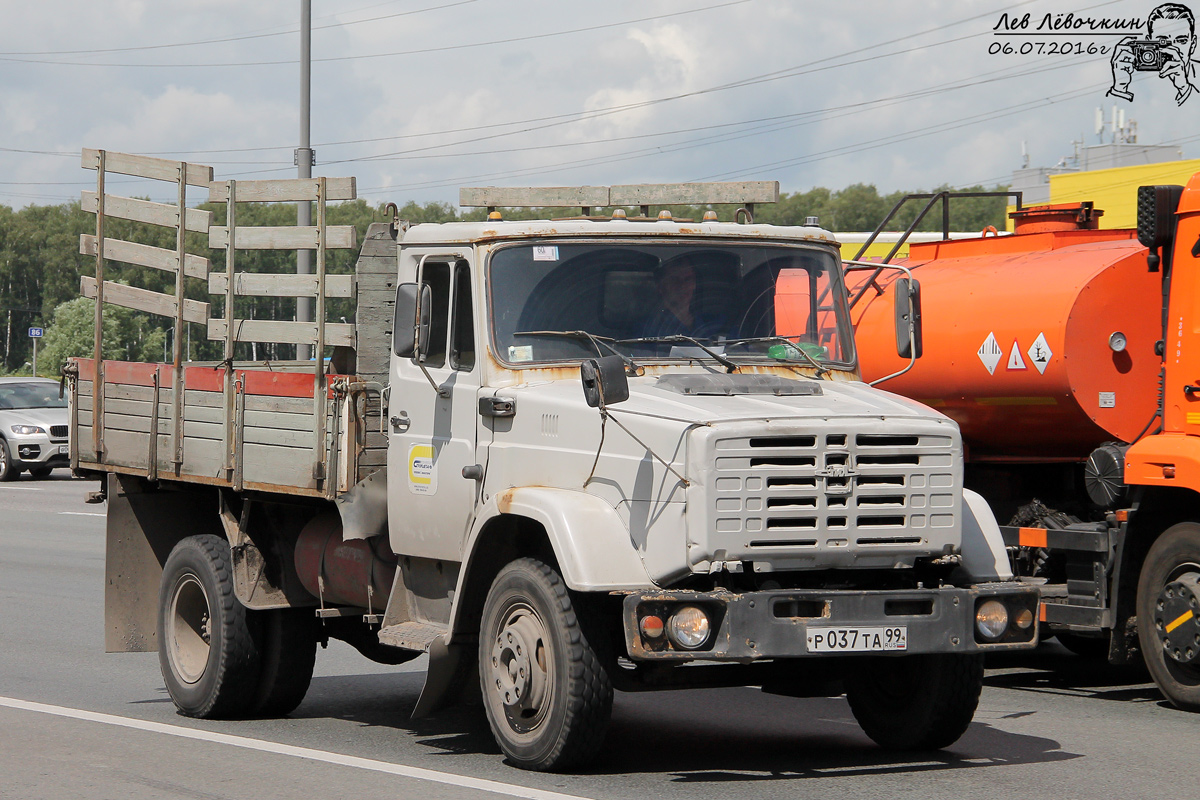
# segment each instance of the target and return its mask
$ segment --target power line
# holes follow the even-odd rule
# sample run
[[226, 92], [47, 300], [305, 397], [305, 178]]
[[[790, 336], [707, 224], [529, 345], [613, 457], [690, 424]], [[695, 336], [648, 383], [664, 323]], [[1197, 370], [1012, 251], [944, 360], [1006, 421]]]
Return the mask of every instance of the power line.
[[[296, 34], [300, 29], [288, 26], [287, 30], [262, 33], [253, 33], [236, 36], [176, 43], [134, 46], [117, 48], [46, 51], [0, 52], [0, 56], [37, 55], [77, 55], [143, 51], [243, 41]], [[433, 11], [437, 11], [476, 2], [479, 0], [458, 0], [446, 4], [360, 20], [321, 26], [313, 26], [312, 30], [336, 28]], [[351, 13], [390, 4], [392, 3], [381, 3], [344, 13]], [[56, 62], [36, 61], [30, 63], [52, 63], [77, 64], [81, 62]], [[338, 15], [327, 15], [318, 19], [330, 18]]]
[[[618, 22], [602, 24], [561, 31], [515, 37], [488, 41], [376, 54], [360, 54], [311, 59], [314, 63], [348, 61], [449, 51], [536, 40], [605, 29], [687, 15], [752, 2], [752, 0], [729, 0], [720, 4]], [[214, 68], [291, 65], [297, 63], [296, 59], [264, 61], [218, 62], [192, 63], [188, 64], [170, 63], [149, 64], [143, 63], [115, 63], [67, 61], [55, 61], [36, 59], [25, 59], [0, 56], [0, 60], [29, 63], [98, 67], [145, 68]], [[441, 8], [473, 2], [478, 0], [461, 0]]]

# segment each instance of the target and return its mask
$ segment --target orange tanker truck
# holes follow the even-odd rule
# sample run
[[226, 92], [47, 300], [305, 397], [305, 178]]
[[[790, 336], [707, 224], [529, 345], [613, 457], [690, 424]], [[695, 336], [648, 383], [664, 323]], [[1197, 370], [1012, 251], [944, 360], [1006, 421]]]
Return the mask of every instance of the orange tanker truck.
[[1140, 186], [1137, 230], [1100, 230], [1100, 210], [1085, 204], [1016, 207], [1013, 235], [913, 244], [904, 263], [919, 286], [925, 340], [915, 348], [921, 360], [898, 357], [887, 272], [851, 272], [853, 313], [864, 378], [871, 381], [903, 371], [884, 387], [938, 409], [960, 423], [966, 458], [966, 485], [986, 497], [1001, 522], [1018, 574], [1042, 584], [1041, 620], [1069, 649], [1124, 664], [1142, 655], [1157, 685], [1175, 706], [1200, 711], [1200, 307], [1200, 173], [1186, 186]]

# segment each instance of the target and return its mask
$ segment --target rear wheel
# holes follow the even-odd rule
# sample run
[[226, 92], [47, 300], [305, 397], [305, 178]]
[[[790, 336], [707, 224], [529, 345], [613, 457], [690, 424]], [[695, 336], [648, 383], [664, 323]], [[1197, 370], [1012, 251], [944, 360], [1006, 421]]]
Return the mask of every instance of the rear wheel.
[[247, 611], [256, 635], [260, 652], [260, 672], [253, 713], [258, 716], [283, 716], [294, 710], [303, 700], [311, 682], [315, 662], [318, 634], [318, 622], [311, 608]]
[[521, 559], [508, 564], [495, 579], [485, 603], [479, 642], [479, 670], [485, 709], [495, 739], [507, 757], [520, 768], [549, 771], [580, 765], [595, 757], [602, 745], [611, 714], [613, 691], [609, 676], [588, 635], [590, 628], [578, 612], [563, 581], [554, 569], [534, 559]]
[[15, 466], [8, 448], [8, 442], [4, 439], [0, 437], [0, 481], [10, 481], [16, 479], [19, 475], [21, 470]]
[[205, 718], [235, 718], [251, 713], [255, 705], [260, 672], [260, 652], [247, 620], [247, 611], [235, 596], [228, 541], [213, 535], [199, 535], [184, 539], [177, 544], [166, 561], [160, 588], [158, 633], [160, 666], [169, 694], [181, 712], [189, 716]]
[[946, 747], [958, 740], [970, 724], [977, 706], [983, 682], [983, 657], [978, 655], [923, 654], [898, 657], [875, 657], [862, 659], [846, 678], [847, 698], [856, 719], [869, 737], [883, 747], [898, 750], [928, 750]]
[[1200, 712], [1200, 524], [1188, 522], [1175, 525], [1165, 531], [1154, 543], [1147, 554], [1140, 576], [1137, 595], [1138, 636], [1147, 666], [1155, 682], [1170, 702], [1182, 709]]

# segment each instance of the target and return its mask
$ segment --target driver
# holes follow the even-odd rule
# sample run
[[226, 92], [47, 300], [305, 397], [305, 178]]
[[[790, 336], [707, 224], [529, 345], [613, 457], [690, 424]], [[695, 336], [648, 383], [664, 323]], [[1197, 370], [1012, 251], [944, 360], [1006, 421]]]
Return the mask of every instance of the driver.
[[697, 259], [688, 253], [663, 262], [655, 270], [655, 282], [659, 297], [659, 307], [644, 323], [641, 336], [649, 338], [676, 335], [684, 335], [696, 338], [714, 337], [722, 333], [725, 327], [725, 319], [718, 315], [697, 310]]

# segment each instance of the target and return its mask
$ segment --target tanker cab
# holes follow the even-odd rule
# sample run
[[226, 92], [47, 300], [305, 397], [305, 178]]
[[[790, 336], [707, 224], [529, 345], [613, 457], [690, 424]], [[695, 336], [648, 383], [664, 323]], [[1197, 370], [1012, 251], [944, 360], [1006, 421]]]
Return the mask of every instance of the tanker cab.
[[905, 276], [893, 281], [891, 289], [893, 297], [894, 327], [897, 355], [902, 359], [908, 359], [908, 364], [898, 371], [870, 382], [872, 386], [902, 375], [912, 369], [916, 360], [922, 356], [923, 351], [920, 285], [908, 268], [898, 265], [847, 260], [843, 262], [846, 272], [870, 269], [874, 272], [849, 300], [851, 308], [869, 292], [883, 294], [883, 289], [876, 283], [876, 279], [883, 270], [891, 269], [903, 272]]
[[1178, 186], [1143, 186], [1138, 189], [1138, 240], [1149, 249], [1147, 260], [1150, 271], [1162, 270], [1165, 314], [1162, 348], [1165, 372], [1163, 411], [1163, 432], [1200, 435], [1200, 310], [1196, 302], [1200, 294], [1200, 173], [1190, 180], [1186, 189]]

